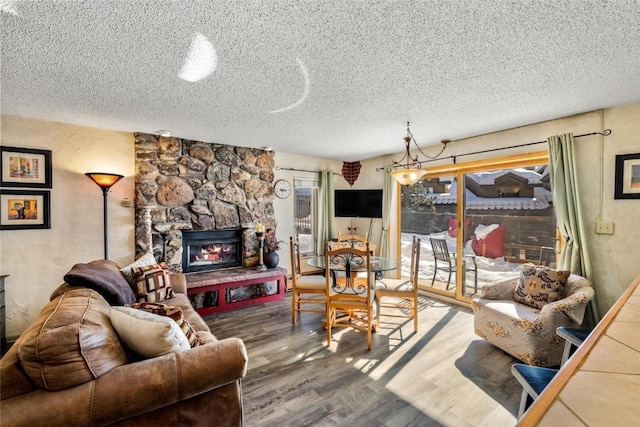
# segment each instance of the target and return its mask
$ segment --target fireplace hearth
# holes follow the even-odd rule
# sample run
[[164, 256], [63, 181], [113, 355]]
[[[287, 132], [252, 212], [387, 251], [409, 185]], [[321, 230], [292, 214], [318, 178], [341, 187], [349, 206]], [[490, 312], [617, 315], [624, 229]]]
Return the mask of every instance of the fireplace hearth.
[[182, 268], [184, 273], [203, 271], [207, 271], [226, 268], [243, 266], [242, 229], [217, 229], [215, 230], [193, 231], [182, 231], [183, 256], [182, 261]]

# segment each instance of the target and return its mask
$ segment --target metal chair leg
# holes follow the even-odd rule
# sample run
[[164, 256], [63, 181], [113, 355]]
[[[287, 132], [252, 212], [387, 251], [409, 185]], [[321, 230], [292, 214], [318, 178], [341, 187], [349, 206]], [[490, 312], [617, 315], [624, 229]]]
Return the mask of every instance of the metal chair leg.
[[437, 266], [437, 260], [435, 260], [434, 267], [434, 272], [431, 284], [432, 288], [433, 287], [435, 280], [438, 269]]

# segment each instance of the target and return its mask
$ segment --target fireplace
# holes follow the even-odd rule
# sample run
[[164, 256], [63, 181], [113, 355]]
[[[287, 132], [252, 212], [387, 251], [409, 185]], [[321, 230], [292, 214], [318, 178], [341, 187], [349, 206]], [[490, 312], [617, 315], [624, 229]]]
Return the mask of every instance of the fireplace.
[[183, 247], [182, 268], [185, 273], [191, 272], [212, 270], [216, 269], [243, 266], [242, 229], [216, 229], [218, 230], [194, 231], [182, 231], [182, 241]]

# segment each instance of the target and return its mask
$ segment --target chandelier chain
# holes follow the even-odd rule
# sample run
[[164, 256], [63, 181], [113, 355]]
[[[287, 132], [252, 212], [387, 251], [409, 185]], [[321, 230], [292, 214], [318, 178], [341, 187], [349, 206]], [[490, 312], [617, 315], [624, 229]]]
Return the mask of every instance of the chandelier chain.
[[435, 160], [439, 158], [439, 156], [443, 153], [446, 148], [446, 143], [444, 143], [439, 153], [434, 156], [433, 157], [428, 155], [422, 151], [417, 142], [414, 136], [410, 130], [410, 122], [407, 122], [407, 133], [412, 139], [416, 147], [421, 154], [431, 160]]

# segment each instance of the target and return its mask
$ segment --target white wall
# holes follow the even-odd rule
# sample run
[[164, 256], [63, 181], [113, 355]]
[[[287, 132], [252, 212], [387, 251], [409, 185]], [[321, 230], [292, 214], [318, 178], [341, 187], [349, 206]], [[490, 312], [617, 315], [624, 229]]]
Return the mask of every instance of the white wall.
[[[640, 153], [640, 103], [630, 105], [616, 107], [604, 110], [603, 125], [614, 132], [603, 140], [603, 175], [599, 174], [600, 160], [599, 140], [589, 146], [582, 154], [580, 160], [580, 169], [582, 198], [589, 225], [589, 246], [593, 259], [595, 279], [601, 288], [598, 297], [602, 315], [608, 310], [635, 278], [640, 274], [640, 199], [630, 199], [614, 200], [615, 155]], [[602, 209], [602, 218], [614, 222], [614, 235], [603, 235], [595, 234], [595, 223]], [[598, 196], [599, 190], [598, 185], [601, 178], [603, 183], [603, 202], [601, 210]]]
[[50, 293], [63, 282], [63, 276], [74, 264], [103, 258], [103, 192], [83, 173], [92, 171], [118, 173], [126, 177], [113, 186], [108, 198], [109, 234], [109, 258], [122, 265], [133, 261], [134, 245], [133, 231], [134, 221], [133, 209], [120, 207], [121, 198], [127, 197], [133, 202], [134, 146], [132, 134], [14, 117], [2, 116], [1, 131], [1, 144], [7, 146], [52, 150], [51, 230], [0, 230], [0, 274], [10, 276], [5, 280], [7, 325], [7, 337], [16, 336], [25, 329], [49, 300]]
[[[277, 224], [277, 235], [278, 239], [286, 242], [278, 252], [280, 260], [279, 266], [285, 268], [291, 273], [291, 267], [289, 243], [289, 237], [295, 235], [294, 216], [294, 197], [293, 193], [294, 183], [294, 178], [305, 178], [318, 179], [319, 175], [316, 171], [328, 170], [339, 174], [343, 163], [334, 160], [318, 158], [282, 153], [275, 153], [275, 162], [277, 167], [282, 168], [304, 169], [313, 172], [307, 172], [283, 170], [276, 170], [275, 176], [275, 180], [282, 179], [286, 179], [292, 185], [292, 191], [288, 198], [283, 199], [275, 198], [273, 202]], [[341, 177], [335, 176], [335, 183]]]

